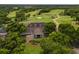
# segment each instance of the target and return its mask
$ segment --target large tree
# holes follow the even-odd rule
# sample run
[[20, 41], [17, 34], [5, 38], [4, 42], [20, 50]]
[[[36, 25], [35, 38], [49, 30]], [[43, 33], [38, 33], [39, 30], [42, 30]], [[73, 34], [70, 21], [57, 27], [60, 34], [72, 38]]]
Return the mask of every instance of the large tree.
[[6, 40], [6, 41], [5, 45], [6, 43], [5, 48], [8, 50], [10, 51], [7, 53], [23, 53], [24, 52], [25, 44], [25, 40], [21, 37], [19, 33], [15, 32], [9, 32], [7, 35]]
[[51, 23], [45, 23], [44, 28], [44, 32], [48, 34], [48, 36], [51, 32], [55, 31], [55, 29], [56, 25], [54, 23], [50, 22]]
[[12, 21], [9, 23], [8, 24], [6, 28], [7, 32], [16, 32], [21, 33], [26, 31], [26, 27], [22, 24], [21, 24], [17, 21]]
[[71, 47], [70, 41], [71, 43], [71, 38], [68, 36], [59, 32], [52, 32], [49, 36], [49, 37], [42, 40], [40, 44], [44, 51], [43, 53], [71, 53], [72, 52]]
[[75, 9], [71, 8], [73, 9], [65, 9], [64, 14], [64, 15], [68, 15], [75, 18], [77, 22], [78, 20], [79, 22], [79, 9]]
[[67, 35], [68, 35], [73, 39], [77, 38], [75, 37], [76, 33], [76, 31], [74, 27], [70, 24], [60, 24], [59, 27], [59, 31]]
[[25, 12], [21, 10], [21, 11], [16, 12], [16, 20], [18, 21], [22, 21], [26, 19], [25, 14]]
[[5, 47], [6, 43], [5, 45], [6, 40], [5, 42], [4, 38], [0, 37], [0, 54], [5, 54], [9, 52], [9, 50], [5, 48]]
[[25, 26], [17, 21], [10, 21], [12, 22], [8, 23], [7, 28], [6, 26], [7, 34], [5, 41], [6, 39], [6, 44], [5, 42], [6, 46], [5, 48], [9, 50], [8, 54], [9, 53], [23, 53], [25, 47], [25, 43], [26, 41], [22, 38], [21, 33], [24, 32], [25, 32], [26, 28]]

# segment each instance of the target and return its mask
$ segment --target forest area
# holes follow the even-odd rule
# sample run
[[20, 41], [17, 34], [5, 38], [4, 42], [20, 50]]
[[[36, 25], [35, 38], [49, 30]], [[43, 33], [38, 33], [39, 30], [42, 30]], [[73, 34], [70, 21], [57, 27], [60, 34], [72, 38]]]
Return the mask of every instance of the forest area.
[[[17, 6], [0, 6], [0, 54], [74, 54], [77, 52], [74, 49], [78, 48], [79, 50], [79, 6], [75, 7], [74, 6], [70, 7], [66, 6], [65, 7], [57, 6], [59, 7], [54, 6], [54, 7], [52, 6], [48, 8], [49, 7], [43, 7], [45, 6], [38, 8], [38, 6], [35, 7], [31, 6], [32, 7], [20, 6], [21, 7]], [[42, 32], [38, 32], [41, 33], [43, 33], [44, 36], [42, 37], [41, 38], [38, 34], [36, 39], [35, 36], [33, 39], [28, 42], [27, 43], [28, 39], [26, 38], [28, 31], [28, 25], [31, 24], [37, 24], [35, 23], [39, 24], [37, 23], [42, 23], [45, 25], [43, 26], [42, 24], [43, 29]], [[34, 30], [34, 31], [38, 31], [36, 30], [38, 29]], [[38, 24], [37, 27], [39, 26]], [[24, 35], [26, 36], [21, 36]], [[31, 31], [33, 31], [32, 29]], [[73, 7], [75, 8], [72, 8]]]

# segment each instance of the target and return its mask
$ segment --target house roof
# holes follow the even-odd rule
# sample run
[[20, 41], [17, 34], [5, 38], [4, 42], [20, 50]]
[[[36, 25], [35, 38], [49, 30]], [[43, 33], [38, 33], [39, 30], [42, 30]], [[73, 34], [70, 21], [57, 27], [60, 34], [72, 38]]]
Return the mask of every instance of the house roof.
[[19, 35], [30, 35], [31, 33], [24, 32]]
[[0, 33], [0, 36], [6, 36], [7, 35], [6, 31], [5, 33]]

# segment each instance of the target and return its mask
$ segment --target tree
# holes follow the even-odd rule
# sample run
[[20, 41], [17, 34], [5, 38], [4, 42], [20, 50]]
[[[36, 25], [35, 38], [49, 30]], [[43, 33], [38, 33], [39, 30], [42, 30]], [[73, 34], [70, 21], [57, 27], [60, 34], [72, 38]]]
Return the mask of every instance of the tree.
[[8, 13], [10, 10], [6, 8], [0, 8], [0, 17], [6, 17]]
[[10, 51], [7, 53], [23, 53], [25, 46], [25, 40], [21, 37], [19, 33], [15, 32], [11, 32], [7, 34], [5, 46], [6, 49]]
[[6, 28], [7, 32], [7, 35], [5, 41], [6, 39], [5, 45], [5, 49], [9, 50], [8, 51], [8, 53], [23, 53], [24, 52], [25, 44], [25, 40], [22, 38], [21, 33], [24, 32], [25, 32], [26, 28], [23, 24], [19, 23], [16, 19], [15, 21], [10, 21], [10, 23], [8, 23]]
[[0, 39], [0, 54], [6, 54], [10, 51], [9, 50], [5, 48], [5, 44], [6, 46], [5, 42], [6, 42], [1, 36]]
[[79, 28], [77, 28], [76, 33], [76, 39], [79, 40]]
[[0, 17], [0, 24], [7, 24], [10, 20], [8, 17]]
[[39, 11], [39, 15], [43, 13], [47, 13], [50, 12], [51, 8], [46, 8], [44, 9], [44, 8]]
[[59, 32], [52, 32], [49, 36], [48, 38], [42, 39], [41, 43], [40, 44], [42, 48], [44, 51], [43, 53], [71, 53], [72, 52], [70, 42], [71, 42], [71, 38], [68, 36]]
[[79, 22], [79, 9], [66, 9], [65, 8], [64, 15], [72, 16], [70, 17], [75, 17], [77, 22], [78, 20]]
[[55, 29], [56, 25], [54, 23], [50, 22], [51, 23], [45, 23], [44, 28], [44, 32], [48, 34], [49, 34], [54, 31], [55, 31]]
[[71, 8], [73, 9], [65, 9], [64, 14], [66, 15], [73, 16], [71, 17], [77, 16], [78, 12], [79, 14], [79, 9], [75, 9]]
[[25, 18], [25, 13], [22, 11], [20, 11], [16, 13], [16, 17], [17, 21], [21, 21], [25, 20], [26, 16]]
[[74, 27], [70, 24], [60, 24], [59, 27], [59, 31], [69, 36], [73, 39], [77, 38], [76, 37], [75, 34], [76, 36], [76, 31]]
[[76, 32], [74, 33], [76, 33], [75, 37], [76, 37], [74, 41], [73, 40], [74, 47], [79, 48], [79, 28], [77, 28]]
[[21, 33], [26, 31], [26, 27], [22, 24], [21, 24], [17, 21], [12, 21], [9, 23], [8, 24], [6, 28], [7, 32], [16, 32]]
[[70, 37], [67, 35], [60, 32], [53, 32], [49, 35], [49, 39], [54, 40], [52, 41], [57, 42], [61, 44], [62, 45], [69, 46], [70, 47], [71, 46], [70, 42], [72, 41], [71, 37]]
[[72, 39], [72, 43], [71, 41], [72, 46], [74, 46], [77, 39], [77, 33], [73, 26], [70, 24], [60, 24], [59, 27], [59, 31], [71, 37]]

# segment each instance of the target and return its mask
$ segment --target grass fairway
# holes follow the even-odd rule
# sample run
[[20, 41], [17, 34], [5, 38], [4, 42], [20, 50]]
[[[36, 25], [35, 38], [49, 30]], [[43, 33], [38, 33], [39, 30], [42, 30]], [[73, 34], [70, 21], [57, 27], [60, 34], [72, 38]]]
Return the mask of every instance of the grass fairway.
[[39, 54], [43, 51], [41, 47], [37, 45], [33, 45], [29, 43], [30, 44], [27, 44], [25, 49], [24, 52], [24, 53], [29, 54]]
[[39, 16], [30, 17], [27, 22], [33, 22], [31, 23], [36, 22], [44, 22], [45, 23], [52, 22], [52, 21], [51, 17], [43, 15], [39, 15]]
[[73, 20], [74, 19], [69, 16], [61, 16], [57, 19], [55, 20], [60, 24], [71, 24]]
[[61, 13], [62, 12], [64, 12], [64, 9], [56, 9], [52, 10], [48, 13], [51, 13], [53, 15], [57, 15]]

